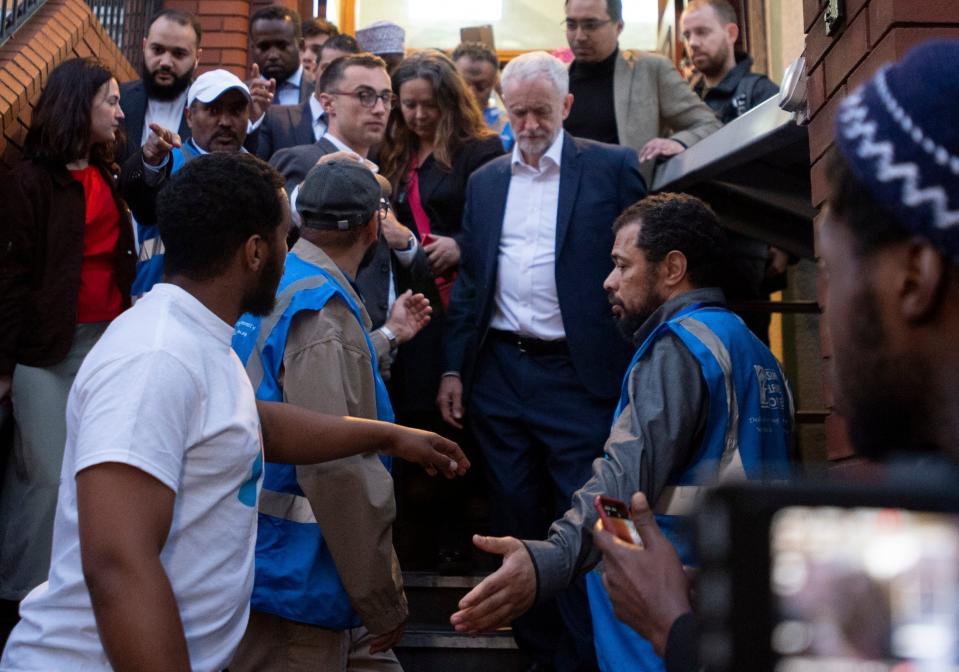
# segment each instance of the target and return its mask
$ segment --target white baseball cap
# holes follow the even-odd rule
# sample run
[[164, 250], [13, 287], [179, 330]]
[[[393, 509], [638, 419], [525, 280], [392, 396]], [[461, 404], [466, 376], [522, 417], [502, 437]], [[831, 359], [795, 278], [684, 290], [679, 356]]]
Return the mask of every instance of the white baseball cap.
[[205, 73], [196, 78], [188, 91], [187, 106], [191, 106], [198, 99], [201, 103], [208, 104], [219, 98], [225, 92], [231, 89], [239, 89], [249, 101], [252, 102], [251, 94], [246, 84], [234, 74], [224, 69], [216, 69]]

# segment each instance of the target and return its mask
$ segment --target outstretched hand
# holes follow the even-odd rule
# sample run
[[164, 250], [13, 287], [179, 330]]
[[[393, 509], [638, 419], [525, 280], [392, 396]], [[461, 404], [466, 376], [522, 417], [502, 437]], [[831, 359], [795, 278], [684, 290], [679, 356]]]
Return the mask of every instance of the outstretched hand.
[[411, 339], [429, 323], [432, 310], [429, 300], [421, 293], [413, 294], [411, 290], [407, 290], [397, 298], [390, 310], [386, 323], [387, 327], [394, 333], [399, 344], [407, 342]]
[[475, 546], [481, 550], [503, 556], [502, 566], [487, 577], [458, 602], [459, 610], [451, 616], [450, 621], [456, 631], [472, 633], [490, 630], [506, 625], [528, 610], [534, 602], [536, 591], [536, 578], [532, 560], [526, 548], [521, 541], [513, 537], [487, 537], [474, 535], [473, 540]]
[[420, 465], [431, 476], [441, 473], [448, 478], [464, 475], [470, 466], [470, 462], [462, 451], [458, 444], [434, 433], [402, 426], [395, 425], [396, 434], [391, 443], [391, 447], [384, 450], [384, 454]]
[[151, 131], [146, 143], [142, 146], [142, 152], [143, 160], [148, 164], [154, 166], [160, 165], [163, 161], [165, 157], [169, 155], [173, 148], [177, 148], [181, 147], [181, 139], [178, 134], [155, 123], [151, 123], [149, 127]]
[[689, 583], [680, 560], [673, 546], [660, 530], [644, 494], [638, 491], [632, 498], [631, 517], [643, 542], [643, 546], [626, 543], [604, 529], [601, 521], [597, 521], [594, 531], [594, 543], [603, 554], [605, 566], [603, 581], [617, 617], [651, 642], [657, 654], [663, 657], [670, 628], [678, 617], [691, 611], [689, 600]]

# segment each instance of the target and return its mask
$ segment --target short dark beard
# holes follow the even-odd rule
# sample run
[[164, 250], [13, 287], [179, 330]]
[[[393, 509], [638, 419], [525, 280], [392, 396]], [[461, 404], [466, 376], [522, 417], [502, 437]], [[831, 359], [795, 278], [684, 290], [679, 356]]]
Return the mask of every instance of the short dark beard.
[[257, 317], [263, 317], [269, 315], [273, 310], [276, 304], [276, 294], [282, 274], [281, 267], [275, 256], [271, 255], [269, 259], [264, 266], [259, 283], [249, 295], [245, 297], [241, 309], [241, 313], [249, 313]]
[[192, 82], [195, 68], [192, 68], [182, 76], [176, 76], [172, 71], [168, 71], [176, 77], [170, 85], [161, 85], [156, 82], [152, 74], [147, 68], [145, 63], [141, 63], [140, 70], [141, 80], [149, 98], [161, 101], [173, 101], [185, 91], [189, 87]]
[[619, 304], [624, 312], [617, 320], [617, 327], [624, 338], [635, 345], [641, 345], [633, 341], [637, 331], [665, 302], [665, 298], [655, 290], [657, 279], [657, 270], [655, 266], [651, 266], [645, 280], [643, 291], [646, 296], [646, 301], [635, 311], [626, 313], [624, 305]]
[[928, 407], [930, 393], [927, 382], [933, 379], [929, 364], [916, 357], [904, 356], [890, 357], [876, 297], [870, 289], [865, 288], [857, 299], [860, 309], [848, 317], [852, 350], [835, 359], [836, 387], [840, 401], [839, 410], [847, 420], [849, 437], [857, 453], [869, 459], [879, 460], [899, 452], [929, 451], [930, 446], [926, 443], [933, 418]]

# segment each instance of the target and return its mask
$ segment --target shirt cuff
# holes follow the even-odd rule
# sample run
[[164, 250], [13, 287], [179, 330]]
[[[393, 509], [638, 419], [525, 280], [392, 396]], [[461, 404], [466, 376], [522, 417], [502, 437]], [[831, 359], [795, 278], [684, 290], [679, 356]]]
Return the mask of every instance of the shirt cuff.
[[248, 121], [248, 134], [253, 132], [259, 128], [265, 118], [265, 112], [255, 121]]
[[160, 164], [156, 165], [153, 165], [147, 162], [144, 157], [142, 160], [143, 165], [146, 170], [153, 173], [157, 173], [163, 170], [169, 162], [169, 154], [165, 154]]
[[405, 250], [393, 250], [393, 252], [402, 267], [407, 268], [412, 264], [417, 252], [419, 245], [416, 237], [411, 234], [411, 243], [409, 249]]
[[443, 372], [441, 377], [452, 377], [461, 378], [461, 376], [460, 372], [456, 371], [445, 371], [447, 372]]

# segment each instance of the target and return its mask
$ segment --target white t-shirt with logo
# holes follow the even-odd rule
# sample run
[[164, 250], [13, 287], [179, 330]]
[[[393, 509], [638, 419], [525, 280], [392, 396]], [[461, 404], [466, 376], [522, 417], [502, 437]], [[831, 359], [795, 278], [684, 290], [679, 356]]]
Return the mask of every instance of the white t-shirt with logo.
[[171, 530], [159, 557], [171, 583], [180, 613], [193, 670], [223, 670], [245, 631], [253, 580], [257, 498], [262, 479], [262, 445], [254, 394], [242, 364], [231, 348], [233, 329], [187, 292], [172, 284], [160, 284], [112, 323], [81, 366], [69, 396], [67, 408], [67, 440], [57, 506], [49, 580], [30, 593], [21, 604], [21, 620], [11, 634], [0, 665], [1, 670], [111, 670], [101, 643], [81, 567], [75, 476], [81, 470], [105, 462], [126, 463], [151, 475], [176, 493]]

